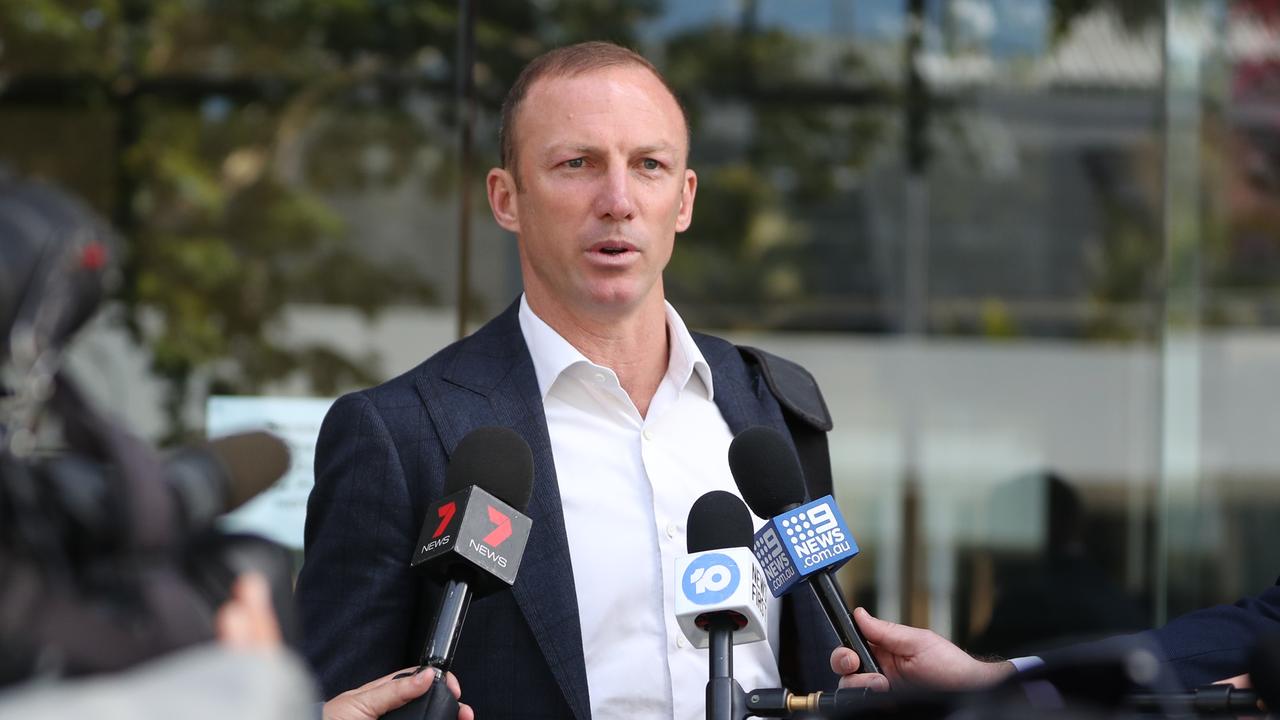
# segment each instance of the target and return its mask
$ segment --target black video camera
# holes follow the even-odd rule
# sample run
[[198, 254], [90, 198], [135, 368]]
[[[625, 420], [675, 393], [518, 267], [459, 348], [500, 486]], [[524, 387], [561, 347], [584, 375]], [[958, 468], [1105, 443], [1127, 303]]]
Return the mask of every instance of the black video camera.
[[[274, 482], [288, 468], [288, 449], [267, 433], [248, 433], [178, 452], [167, 459], [95, 410], [59, 367], [66, 343], [93, 313], [112, 285], [119, 242], [109, 226], [80, 202], [50, 185], [19, 180], [0, 172], [0, 648], [0, 687], [38, 675], [74, 676], [122, 669], [155, 656], [214, 638], [214, 616], [236, 576], [250, 569], [266, 574], [286, 642], [296, 635], [291, 605], [292, 558], [286, 550], [261, 538], [222, 534], [212, 527], [215, 518]], [[58, 436], [57, 451], [43, 450], [49, 436]]]

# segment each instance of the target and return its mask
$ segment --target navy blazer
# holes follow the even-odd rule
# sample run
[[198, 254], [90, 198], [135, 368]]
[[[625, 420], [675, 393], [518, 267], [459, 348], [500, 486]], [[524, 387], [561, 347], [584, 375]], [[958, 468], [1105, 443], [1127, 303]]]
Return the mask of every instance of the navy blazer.
[[[448, 457], [462, 437], [480, 426], [506, 426], [521, 434], [532, 450], [535, 474], [528, 512], [533, 528], [512, 592], [497, 593], [472, 602], [452, 668], [463, 688], [463, 701], [473, 706], [479, 717], [590, 718], [590, 707], [575, 590], [575, 578], [571, 565], [550, 442], [534, 367], [518, 323], [518, 302], [470, 336], [452, 344], [412, 370], [381, 385], [340, 398], [326, 416], [315, 449], [315, 486], [308, 501], [305, 529], [305, 560], [296, 587], [305, 654], [318, 674], [326, 699], [399, 668], [417, 665], [441, 587], [408, 567], [427, 506], [442, 495]], [[833, 689], [838, 678], [829, 670], [829, 655], [838, 642], [812, 592], [803, 587], [783, 604], [781, 666], [783, 685], [799, 692]], [[715, 400], [732, 433], [754, 425], [769, 425], [789, 437], [780, 406], [730, 342], [696, 333], [694, 339], [713, 371]]]
[[1148, 632], [1159, 642], [1170, 665], [1184, 686], [1193, 688], [1248, 672], [1251, 652], [1261, 637], [1280, 632], [1280, 581], [1258, 595], [1242, 599], [1231, 605], [1220, 605], [1191, 612], [1173, 619], [1160, 628]]

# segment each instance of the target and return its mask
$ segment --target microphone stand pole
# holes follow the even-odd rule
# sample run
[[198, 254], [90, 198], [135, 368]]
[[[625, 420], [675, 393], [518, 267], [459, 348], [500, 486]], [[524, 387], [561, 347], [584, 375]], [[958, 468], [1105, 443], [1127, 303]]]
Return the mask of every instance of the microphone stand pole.
[[706, 720], [744, 720], [749, 714], [744, 691], [733, 677], [733, 650], [732, 635], [738, 624], [731, 618], [724, 615], [711, 615], [707, 620], [709, 664], [709, 679], [706, 689]]

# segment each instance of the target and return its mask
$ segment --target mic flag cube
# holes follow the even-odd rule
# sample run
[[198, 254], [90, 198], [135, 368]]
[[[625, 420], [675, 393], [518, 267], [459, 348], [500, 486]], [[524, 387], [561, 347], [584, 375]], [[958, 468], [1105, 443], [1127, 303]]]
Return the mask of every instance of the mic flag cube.
[[721, 613], [733, 616], [737, 623], [733, 638], [734, 645], [766, 639], [769, 597], [765, 590], [765, 579], [751, 551], [744, 547], [733, 547], [677, 556], [675, 566], [675, 610], [678, 624], [686, 637], [696, 648], [706, 648], [709, 643], [706, 622], [710, 616]]
[[856, 555], [859, 550], [833, 498], [828, 495], [772, 518], [755, 534], [752, 548], [756, 558], [764, 572], [770, 590], [776, 598], [790, 591], [795, 585], [816, 572], [835, 569]]
[[471, 588], [477, 595], [514, 584], [531, 528], [531, 520], [488, 492], [476, 486], [471, 486], [441, 499], [428, 508], [411, 566], [427, 563], [429, 570], [441, 578], [460, 564], [472, 570]]

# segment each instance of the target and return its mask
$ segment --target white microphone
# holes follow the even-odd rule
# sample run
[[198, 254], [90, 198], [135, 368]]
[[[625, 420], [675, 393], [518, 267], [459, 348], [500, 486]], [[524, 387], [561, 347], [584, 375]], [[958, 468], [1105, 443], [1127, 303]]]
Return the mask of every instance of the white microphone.
[[745, 547], [730, 547], [687, 554], [676, 558], [677, 590], [675, 604], [678, 626], [695, 648], [706, 648], [710, 644], [708, 629], [712, 615], [726, 616], [734, 622], [733, 645], [765, 640], [767, 636], [767, 622], [770, 594], [766, 589], [764, 575], [752, 551]]
[[723, 491], [713, 491], [700, 496], [691, 509], [687, 526], [687, 545], [689, 554], [678, 557], [675, 568], [675, 607], [678, 626], [695, 647], [708, 648], [709, 679], [706, 691], [707, 720], [732, 720], [744, 706], [745, 693], [733, 678], [733, 645], [766, 639], [769, 595], [766, 589], [764, 576], [750, 548], [753, 527], [749, 511], [737, 496]]

